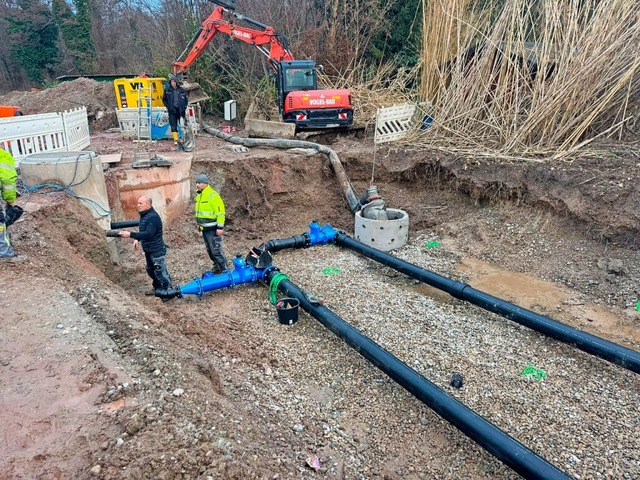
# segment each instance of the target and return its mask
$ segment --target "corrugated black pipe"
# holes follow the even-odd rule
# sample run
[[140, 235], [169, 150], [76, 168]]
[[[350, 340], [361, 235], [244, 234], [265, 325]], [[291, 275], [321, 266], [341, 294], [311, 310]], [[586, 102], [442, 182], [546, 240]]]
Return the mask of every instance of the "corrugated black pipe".
[[[287, 296], [298, 299], [302, 308], [315, 318], [328, 329], [341, 338], [366, 359], [373, 364], [426, 405], [486, 450], [526, 479], [539, 480], [570, 479], [565, 474], [478, 414], [453, 398], [350, 325], [323, 305], [311, 303], [301, 289], [289, 280], [285, 279], [280, 281], [277, 289]], [[265, 274], [265, 280], [269, 283], [279, 271], [273, 270]]]
[[407, 275], [444, 291], [459, 299], [467, 301], [502, 316], [594, 355], [621, 366], [636, 373], [640, 373], [640, 353], [596, 336], [579, 330], [547, 317], [538, 314], [473, 288], [467, 284], [447, 278], [392, 256], [355, 240], [343, 233], [339, 233], [335, 239], [335, 243], [381, 263]]
[[128, 220], [130, 221], [112, 222], [111, 223], [111, 230], [116, 229], [134, 227], [139, 226], [139, 220]]

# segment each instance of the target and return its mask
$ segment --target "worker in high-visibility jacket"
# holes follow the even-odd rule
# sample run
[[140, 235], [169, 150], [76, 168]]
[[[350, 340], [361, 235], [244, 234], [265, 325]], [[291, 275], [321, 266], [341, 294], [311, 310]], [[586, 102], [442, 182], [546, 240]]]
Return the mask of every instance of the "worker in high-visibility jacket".
[[195, 214], [198, 227], [202, 233], [205, 245], [210, 258], [213, 263], [213, 273], [221, 273], [227, 270], [227, 262], [222, 249], [222, 236], [224, 235], [225, 215], [225, 206], [220, 194], [210, 186], [208, 177], [204, 174], [200, 174], [196, 176], [195, 184], [198, 193], [195, 202]]
[[7, 259], [15, 257], [15, 253], [11, 245], [7, 229], [5, 202], [10, 210], [15, 206], [17, 195], [16, 187], [17, 175], [14, 158], [10, 153], [0, 147], [0, 187], [2, 200], [0, 202], [0, 259]]

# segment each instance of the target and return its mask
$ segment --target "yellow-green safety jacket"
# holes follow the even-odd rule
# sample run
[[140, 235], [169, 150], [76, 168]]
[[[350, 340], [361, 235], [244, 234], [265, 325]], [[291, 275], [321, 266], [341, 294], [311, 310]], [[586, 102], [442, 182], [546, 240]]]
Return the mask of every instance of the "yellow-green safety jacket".
[[2, 199], [6, 202], [11, 204], [15, 203], [17, 195], [16, 190], [17, 173], [16, 171], [14, 158], [10, 153], [0, 148], [0, 187]]
[[196, 196], [195, 207], [195, 214], [197, 222], [201, 230], [214, 228], [223, 230], [225, 222], [225, 205], [220, 195], [209, 184]]

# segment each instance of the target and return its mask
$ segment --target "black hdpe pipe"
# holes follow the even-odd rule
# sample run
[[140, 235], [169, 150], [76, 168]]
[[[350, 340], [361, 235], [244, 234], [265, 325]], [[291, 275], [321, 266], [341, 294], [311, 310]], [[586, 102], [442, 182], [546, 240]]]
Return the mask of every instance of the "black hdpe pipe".
[[263, 244], [259, 248], [272, 253], [278, 252], [278, 251], [291, 248], [303, 248], [309, 246], [310, 242], [309, 236], [305, 234], [279, 239], [270, 240]]
[[547, 317], [535, 313], [473, 288], [467, 284], [447, 278], [392, 256], [355, 240], [343, 233], [338, 233], [335, 238], [335, 243], [383, 264], [409, 276], [446, 292], [459, 299], [467, 301], [502, 316], [594, 355], [616, 364], [636, 373], [640, 373], [640, 353], [596, 336], [579, 330]]
[[[452, 397], [353, 327], [326, 307], [309, 301], [305, 292], [288, 279], [282, 279], [278, 285], [278, 290], [286, 295], [297, 299], [304, 310], [357, 351], [361, 355], [439, 415], [520, 475], [529, 480], [566, 480], [570, 478], [554, 466], [485, 419]], [[279, 272], [275, 268], [264, 275], [268, 284]]]
[[139, 220], [129, 220], [131, 221], [111, 222], [109, 227], [113, 230], [117, 229], [135, 227], [139, 226]]
[[212, 127], [202, 123], [203, 130], [212, 135], [234, 144], [242, 145], [248, 147], [265, 146], [277, 148], [310, 148], [315, 150], [328, 156], [347, 201], [351, 213], [355, 213], [360, 207], [359, 200], [337, 154], [331, 149], [323, 145], [312, 142], [296, 140], [282, 139], [263, 139], [247, 138], [236, 136], [232, 136]]

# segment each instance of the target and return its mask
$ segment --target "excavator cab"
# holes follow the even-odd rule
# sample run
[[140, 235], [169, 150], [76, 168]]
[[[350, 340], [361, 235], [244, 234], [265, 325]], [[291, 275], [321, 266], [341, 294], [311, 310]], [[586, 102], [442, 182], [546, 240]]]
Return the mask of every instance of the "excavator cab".
[[325, 89], [319, 88], [317, 78], [318, 68], [314, 60], [290, 60], [271, 63], [276, 71], [276, 84], [280, 114], [285, 122], [296, 124], [296, 128], [327, 128], [345, 126], [350, 126], [353, 121], [353, 108], [351, 104], [351, 97], [348, 90]]
[[303, 66], [300, 68], [291, 66], [285, 69], [284, 80], [285, 78], [284, 87], [284, 92], [300, 90], [298, 91], [317, 90], [317, 76], [314, 68], [310, 68], [307, 66]]
[[283, 96], [292, 91], [304, 91], [317, 90], [317, 75], [315, 62], [311, 60], [297, 60], [281, 62], [280, 67], [280, 71], [278, 75], [278, 89], [282, 90]]

